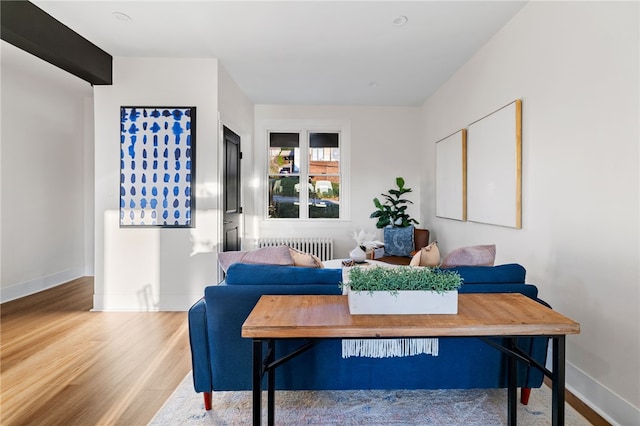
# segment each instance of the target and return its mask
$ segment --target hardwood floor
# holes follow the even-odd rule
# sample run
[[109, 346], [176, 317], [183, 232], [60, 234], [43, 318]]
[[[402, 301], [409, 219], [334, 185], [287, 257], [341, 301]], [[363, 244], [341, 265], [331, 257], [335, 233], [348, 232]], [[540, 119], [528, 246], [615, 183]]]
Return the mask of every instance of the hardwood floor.
[[88, 276], [40, 293], [0, 305], [1, 312], [0, 351], [0, 425], [146, 425], [191, 369], [186, 312], [91, 312], [94, 280]]
[[[591, 425], [596, 426], [612, 426], [611, 424], [581, 400], [568, 390], [565, 390], [565, 399], [566, 403], [570, 405], [586, 419]], [[544, 384], [550, 388], [553, 386], [551, 380], [545, 377]]]
[[[191, 369], [186, 312], [92, 312], [93, 278], [85, 277], [40, 293], [0, 305], [0, 425], [146, 425]], [[594, 425], [609, 425], [606, 421], [568, 391], [566, 400]]]

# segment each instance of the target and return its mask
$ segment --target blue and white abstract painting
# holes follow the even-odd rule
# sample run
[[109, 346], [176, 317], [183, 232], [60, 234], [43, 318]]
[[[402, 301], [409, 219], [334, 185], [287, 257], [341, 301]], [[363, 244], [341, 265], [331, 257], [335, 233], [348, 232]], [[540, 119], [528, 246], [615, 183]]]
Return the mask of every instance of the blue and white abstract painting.
[[143, 226], [192, 227], [194, 222], [195, 200], [192, 189], [194, 179], [195, 153], [195, 107], [121, 107], [120, 172], [120, 226]]

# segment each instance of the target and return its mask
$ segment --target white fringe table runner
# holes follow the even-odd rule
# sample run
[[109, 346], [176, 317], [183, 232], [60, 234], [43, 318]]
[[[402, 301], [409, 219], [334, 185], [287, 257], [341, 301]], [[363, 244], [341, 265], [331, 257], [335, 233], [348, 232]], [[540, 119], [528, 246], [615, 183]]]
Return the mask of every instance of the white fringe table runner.
[[342, 358], [357, 357], [382, 358], [391, 357], [411, 356], [421, 354], [429, 354], [433, 356], [438, 356], [438, 351], [439, 347], [437, 338], [399, 338], [395, 339], [342, 339]]

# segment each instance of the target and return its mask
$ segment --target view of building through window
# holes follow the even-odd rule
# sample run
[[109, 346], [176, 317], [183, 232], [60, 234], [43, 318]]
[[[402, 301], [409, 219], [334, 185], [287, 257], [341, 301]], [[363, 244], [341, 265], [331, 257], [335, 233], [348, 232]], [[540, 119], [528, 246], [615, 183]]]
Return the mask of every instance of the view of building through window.
[[[336, 132], [318, 132], [284, 133], [273, 132], [269, 134], [268, 171], [268, 218], [326, 218], [340, 218], [340, 186], [341, 182], [340, 165], [340, 134]], [[308, 207], [300, 209], [301, 204]]]

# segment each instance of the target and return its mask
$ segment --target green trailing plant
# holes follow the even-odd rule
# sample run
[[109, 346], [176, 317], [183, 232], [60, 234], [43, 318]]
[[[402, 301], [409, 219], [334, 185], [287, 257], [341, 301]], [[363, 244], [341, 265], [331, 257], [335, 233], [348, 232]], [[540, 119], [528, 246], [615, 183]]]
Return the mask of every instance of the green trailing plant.
[[365, 291], [371, 293], [375, 291], [387, 291], [395, 295], [400, 291], [433, 291], [439, 293], [458, 290], [462, 283], [462, 278], [457, 272], [433, 268], [402, 266], [392, 268], [382, 267], [360, 268], [352, 268], [349, 273], [349, 284], [342, 283], [341, 287], [348, 286], [352, 291], [359, 292]]
[[372, 199], [377, 210], [370, 214], [370, 218], [377, 218], [376, 228], [394, 227], [406, 227], [412, 224], [418, 224], [417, 221], [409, 216], [406, 211], [409, 204], [413, 204], [413, 202], [402, 197], [407, 193], [412, 192], [412, 188], [406, 188], [404, 179], [401, 177], [396, 177], [396, 183], [397, 189], [390, 189], [388, 193], [381, 194], [385, 201], [383, 204], [378, 197]]

